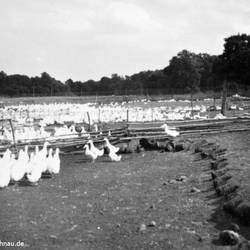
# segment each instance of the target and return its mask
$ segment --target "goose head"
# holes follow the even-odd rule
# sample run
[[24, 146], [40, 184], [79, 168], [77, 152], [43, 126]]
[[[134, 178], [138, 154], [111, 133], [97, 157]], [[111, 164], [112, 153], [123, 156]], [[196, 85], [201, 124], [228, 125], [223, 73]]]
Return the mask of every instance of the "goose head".
[[96, 124], [94, 124], [95, 132], [98, 132], [98, 125]]
[[60, 151], [61, 150], [57, 147], [55, 151], [55, 154], [58, 155], [59, 155]]
[[93, 142], [90, 138], [87, 143], [88, 144], [91, 146], [94, 146]]
[[47, 141], [45, 141], [43, 145], [43, 148], [46, 149], [47, 149], [48, 145], [49, 145], [51, 144]]
[[11, 154], [11, 151], [8, 149], [4, 152], [3, 157], [5, 159], [6, 159], [10, 158]]
[[85, 151], [89, 150], [89, 144], [87, 144], [89, 143], [85, 144], [83, 148]]
[[24, 151], [27, 155], [28, 151], [28, 145], [25, 145]]
[[34, 154], [35, 156], [34, 152], [31, 152], [30, 155], [30, 161], [34, 159]]
[[160, 126], [160, 127], [165, 129], [169, 127], [168, 126], [167, 124], [164, 124]]
[[48, 152], [48, 155], [51, 156], [53, 151], [53, 149], [51, 147]]
[[35, 147], [35, 154], [37, 155], [39, 151], [39, 148], [37, 144]]
[[24, 155], [24, 151], [21, 149], [18, 154], [18, 159], [21, 159]]

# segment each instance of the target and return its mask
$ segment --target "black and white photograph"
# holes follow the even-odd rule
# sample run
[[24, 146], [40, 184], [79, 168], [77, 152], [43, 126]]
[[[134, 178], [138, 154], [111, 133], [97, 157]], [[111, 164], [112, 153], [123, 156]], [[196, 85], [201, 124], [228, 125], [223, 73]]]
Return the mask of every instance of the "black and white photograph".
[[0, 0], [0, 249], [63, 250], [250, 250], [250, 0]]

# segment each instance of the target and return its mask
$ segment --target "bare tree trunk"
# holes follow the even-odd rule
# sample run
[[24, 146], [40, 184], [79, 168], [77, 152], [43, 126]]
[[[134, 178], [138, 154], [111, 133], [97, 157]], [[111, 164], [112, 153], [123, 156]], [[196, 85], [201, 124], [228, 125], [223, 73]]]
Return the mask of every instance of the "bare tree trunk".
[[227, 92], [228, 84], [227, 80], [224, 80], [223, 85], [222, 101], [221, 112], [221, 114], [225, 116], [226, 112], [226, 108], [227, 96]]

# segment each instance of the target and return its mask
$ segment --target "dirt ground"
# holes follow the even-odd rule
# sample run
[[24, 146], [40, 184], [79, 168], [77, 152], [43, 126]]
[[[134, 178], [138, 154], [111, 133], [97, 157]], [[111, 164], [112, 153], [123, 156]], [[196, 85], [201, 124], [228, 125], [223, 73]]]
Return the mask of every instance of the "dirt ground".
[[[228, 249], [217, 244], [216, 238], [220, 230], [232, 220], [230, 216], [223, 213], [218, 209], [220, 201], [215, 194], [211, 184], [208, 163], [197, 159], [197, 155], [186, 152], [171, 153], [152, 151], [123, 155], [121, 162], [116, 163], [112, 162], [105, 156], [92, 163], [82, 154], [72, 155], [61, 155], [61, 170], [60, 174], [50, 179], [43, 179], [35, 186], [27, 186], [22, 183], [13, 185], [0, 191], [0, 240], [16, 242], [20, 240], [24, 242], [27, 249], [146, 249]], [[171, 181], [183, 175], [187, 177], [187, 181]], [[192, 187], [198, 188], [201, 192], [191, 192]], [[142, 231], [143, 227], [142, 223], [146, 225], [146, 229]], [[250, 237], [246, 232], [245, 237]], [[244, 233], [248, 230], [243, 228]]]

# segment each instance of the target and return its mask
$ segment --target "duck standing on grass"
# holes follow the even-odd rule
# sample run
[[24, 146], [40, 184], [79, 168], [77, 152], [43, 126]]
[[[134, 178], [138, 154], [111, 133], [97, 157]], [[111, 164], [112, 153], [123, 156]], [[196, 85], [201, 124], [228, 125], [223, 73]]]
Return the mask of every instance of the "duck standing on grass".
[[94, 144], [92, 140], [89, 140], [88, 142], [90, 150], [95, 154], [98, 156], [103, 156], [104, 152], [104, 149], [100, 150], [96, 147], [95, 148]]
[[109, 154], [109, 158], [110, 156], [111, 161], [116, 161], [117, 162], [121, 160], [121, 155], [117, 155], [114, 151], [110, 151]]
[[28, 166], [27, 170], [28, 170], [27, 174], [27, 178], [30, 183], [35, 184], [38, 182], [42, 175], [42, 171], [43, 165], [41, 165], [41, 160], [42, 160], [39, 150], [38, 146], [37, 145], [35, 149], [35, 153], [33, 152], [31, 153], [29, 163], [27, 164]]
[[97, 160], [98, 155], [91, 151], [90, 148], [89, 144], [85, 144], [83, 148], [84, 148], [85, 151], [85, 155], [91, 158], [92, 162], [95, 162], [96, 158]]
[[15, 181], [18, 181], [22, 179], [26, 172], [26, 167], [27, 163], [25, 158], [25, 154], [23, 150], [20, 150], [18, 155], [18, 159], [16, 159], [12, 158], [11, 175], [11, 179]]
[[121, 160], [121, 155], [117, 155], [116, 153], [118, 152], [120, 148], [118, 147], [113, 146], [106, 137], [105, 139], [104, 137], [104, 141], [106, 142], [106, 147], [107, 147], [109, 152], [109, 156], [111, 160], [112, 161], [116, 161], [116, 162]]
[[59, 157], [60, 149], [58, 148], [56, 148], [55, 152], [51, 160], [52, 160], [51, 165], [53, 174], [54, 173], [55, 174], [59, 174], [60, 170], [60, 155]]
[[7, 149], [3, 156], [0, 160], [0, 188], [3, 188], [9, 185], [10, 179], [10, 167], [11, 153], [9, 149]]
[[31, 152], [30, 155], [29, 160], [26, 166], [26, 174], [31, 173], [33, 166], [34, 159], [35, 155], [34, 152]]
[[32, 183], [37, 183], [41, 177], [42, 175], [41, 167], [40, 169], [36, 164], [34, 165], [33, 166], [31, 172], [27, 174], [27, 176], [28, 180]]
[[39, 151], [37, 155], [36, 153], [37, 161], [39, 162], [39, 166], [41, 169], [41, 171], [42, 173], [46, 171], [47, 167], [46, 156], [47, 158], [47, 147], [49, 144], [49, 143], [45, 141], [43, 146], [42, 150]]
[[113, 146], [105, 136], [104, 141], [106, 142], [106, 146], [109, 150], [111, 152], [117, 153], [118, 152], [120, 148], [118, 147]]
[[52, 152], [53, 154], [53, 150], [51, 147], [48, 152], [48, 155], [46, 159], [47, 163], [47, 168], [46, 168], [49, 173], [52, 174], [53, 172], [53, 157]]

